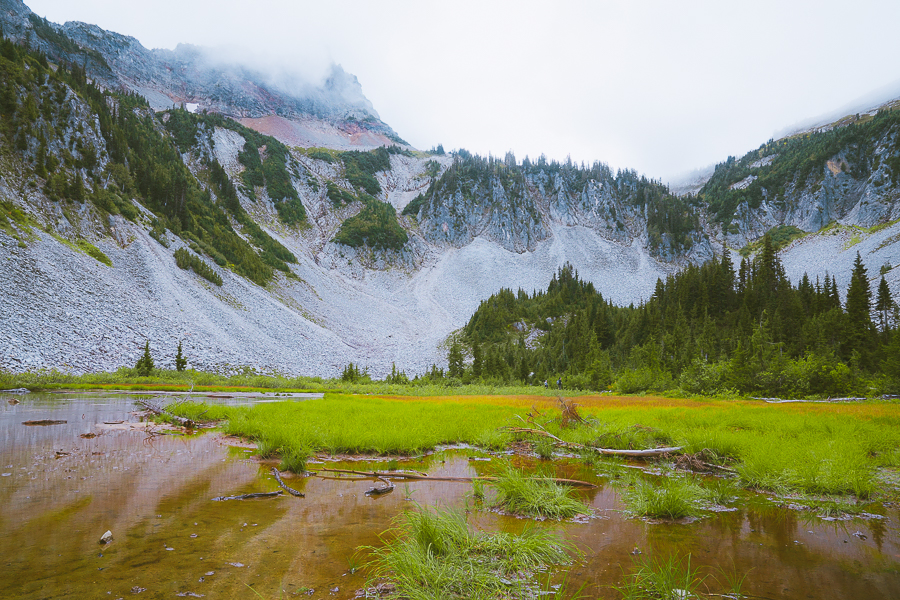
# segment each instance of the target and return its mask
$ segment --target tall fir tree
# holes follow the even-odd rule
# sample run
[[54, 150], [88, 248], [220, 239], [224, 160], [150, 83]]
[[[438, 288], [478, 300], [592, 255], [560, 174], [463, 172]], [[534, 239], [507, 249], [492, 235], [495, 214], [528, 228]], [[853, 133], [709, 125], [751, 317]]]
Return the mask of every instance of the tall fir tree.
[[870, 312], [871, 308], [871, 293], [868, 282], [867, 271], [858, 252], [855, 260], [850, 282], [847, 293], [846, 310], [847, 334], [846, 351], [845, 355], [850, 356], [853, 351], [859, 352], [863, 361], [869, 359], [870, 343], [872, 325]]
[[894, 302], [892, 301], [890, 290], [883, 274], [879, 284], [876, 301], [875, 308], [878, 314], [879, 324], [879, 328], [882, 333], [887, 332], [891, 325], [890, 318]]

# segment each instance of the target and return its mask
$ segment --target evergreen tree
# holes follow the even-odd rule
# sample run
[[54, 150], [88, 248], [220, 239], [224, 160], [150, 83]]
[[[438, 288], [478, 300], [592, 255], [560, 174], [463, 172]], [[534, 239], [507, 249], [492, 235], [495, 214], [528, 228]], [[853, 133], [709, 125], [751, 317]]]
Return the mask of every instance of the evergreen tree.
[[154, 362], [149, 350], [149, 339], [145, 343], [145, 347], [143, 353], [136, 363], [134, 368], [139, 376], [150, 376], [154, 369]]
[[472, 375], [476, 378], [480, 378], [483, 370], [483, 358], [480, 344], [476, 342], [472, 346], [473, 359], [472, 368]]
[[177, 349], [177, 353], [175, 358], [175, 362], [176, 370], [180, 372], [185, 370], [186, 365], [187, 361], [184, 357], [182, 351], [182, 343], [180, 340]]
[[848, 288], [846, 306], [847, 340], [845, 356], [850, 356], [853, 351], [859, 352], [863, 361], [868, 358], [869, 340], [872, 329], [872, 324], [870, 316], [871, 302], [871, 292], [869, 286], [866, 269], [858, 251], [851, 276], [851, 280]]
[[461, 378], [463, 374], [463, 357], [460, 346], [458, 342], [454, 342], [451, 347], [448, 359], [448, 375], [453, 378]]
[[883, 275], [882, 276], [879, 285], [875, 307], [879, 318], [879, 328], [882, 333], [886, 332], [891, 324], [889, 320], [893, 302], [891, 296], [889, 287]]

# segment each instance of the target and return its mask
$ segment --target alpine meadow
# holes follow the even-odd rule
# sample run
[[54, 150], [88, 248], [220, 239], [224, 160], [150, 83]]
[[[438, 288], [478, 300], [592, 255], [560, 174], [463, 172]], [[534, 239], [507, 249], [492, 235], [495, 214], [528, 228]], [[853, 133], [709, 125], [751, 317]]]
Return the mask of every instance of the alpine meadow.
[[[825, 93], [800, 48], [819, 50], [831, 27], [797, 7], [754, 6], [754, 10], [793, 28], [789, 35], [740, 7], [683, 6], [573, 3], [567, 7], [479, 5], [273, 3], [266, 7], [188, 4], [157, 0], [113, 9], [93, 2], [0, 0], [0, 496], [3, 502], [0, 598], [180, 597], [440, 600], [900, 598], [900, 89], [867, 80], [872, 55], [889, 71], [886, 3], [864, 24], [845, 22], [846, 49], [829, 53], [829, 91], [848, 86], [822, 118]], [[744, 150], [681, 178], [642, 172], [654, 156], [673, 166], [720, 148], [719, 133]], [[809, 107], [802, 124], [746, 144], [740, 127], [784, 127], [791, 103]], [[516, 155], [522, 135], [548, 145], [547, 154]], [[173, 49], [158, 47], [173, 35], [189, 35]], [[580, 160], [586, 147], [610, 160]], [[777, 78], [787, 65], [794, 71], [790, 86]], [[555, 144], [571, 142], [577, 161]]]

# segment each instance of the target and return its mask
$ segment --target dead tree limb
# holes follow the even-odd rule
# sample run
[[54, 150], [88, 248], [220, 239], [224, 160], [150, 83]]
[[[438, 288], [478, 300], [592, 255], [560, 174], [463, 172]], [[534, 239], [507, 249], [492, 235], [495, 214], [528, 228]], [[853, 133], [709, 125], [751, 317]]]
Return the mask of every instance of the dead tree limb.
[[387, 479], [379, 476], [378, 479], [385, 484], [383, 487], [374, 487], [365, 492], [366, 495], [380, 495], [392, 492], [395, 487], [393, 483]]
[[225, 496], [212, 498], [213, 501], [242, 500], [256, 498], [278, 497], [284, 493], [280, 490], [272, 492], [264, 493], [253, 493], [231, 496]]
[[599, 448], [562, 440], [556, 436], [542, 429], [525, 428], [515, 427], [508, 427], [504, 430], [514, 433], [519, 433], [543, 436], [554, 440], [555, 444], [566, 448], [593, 451], [605, 455], [636, 457], [653, 457], [682, 451], [682, 447], [669, 447], [638, 450], [617, 449]]
[[284, 483], [277, 468], [274, 467], [270, 470], [275, 477], [279, 485], [286, 491], [290, 494], [296, 497], [305, 497], [304, 494], [289, 487]]
[[195, 425], [193, 421], [189, 419], [175, 415], [162, 406], [156, 404], [151, 400], [138, 400], [136, 402], [152, 413], [165, 416], [171, 419], [180, 425], [189, 429], [193, 429]]
[[[321, 471], [359, 475], [367, 478], [380, 479], [392, 478], [396, 479], [419, 480], [451, 482], [495, 481], [499, 478], [486, 476], [478, 477], [437, 477], [417, 475], [407, 473], [393, 472], [382, 472], [376, 471], [368, 472], [360, 471], [322, 468]], [[575, 487], [595, 488], [596, 485], [588, 482], [570, 479], [539, 477], [535, 477], [534, 480], [549, 481], [561, 485], [567, 485]]]

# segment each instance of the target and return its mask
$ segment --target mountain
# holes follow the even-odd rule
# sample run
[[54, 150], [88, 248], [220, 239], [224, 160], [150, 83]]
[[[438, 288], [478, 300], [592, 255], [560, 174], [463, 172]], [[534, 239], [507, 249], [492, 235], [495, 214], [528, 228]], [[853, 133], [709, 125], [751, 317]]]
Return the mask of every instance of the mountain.
[[382, 122], [371, 103], [364, 95], [356, 77], [334, 64], [322, 83], [308, 82], [296, 75], [265, 73], [251, 67], [222, 61], [215, 52], [199, 47], [181, 44], [173, 50], [144, 48], [135, 38], [106, 31], [94, 25], [78, 22], [68, 22], [60, 26], [38, 17], [19, 0], [0, 0], [0, 24], [8, 38], [45, 54], [52, 60], [83, 65], [92, 79], [104, 88], [137, 93], [146, 98], [153, 110], [163, 110], [183, 103], [198, 111], [209, 111], [233, 117], [251, 128], [273, 135], [292, 145], [367, 149], [388, 144], [406, 144], [389, 126]]
[[767, 231], [777, 234], [787, 276], [832, 274], [843, 291], [858, 249], [873, 278], [884, 268], [892, 290], [900, 289], [900, 231], [895, 173], [898, 121], [891, 111], [849, 124], [767, 143], [741, 158], [724, 161], [696, 194], [677, 197], [663, 184], [626, 170], [614, 173], [600, 162], [585, 168], [568, 163], [475, 156], [461, 149], [453, 153], [413, 151], [380, 121], [353, 77], [338, 68], [322, 86], [274, 84], [246, 68], [210, 62], [203, 49], [181, 46], [174, 51], [146, 50], [135, 40], [77, 22], [56, 26], [36, 17], [20, 1], [0, 0], [0, 20], [5, 38], [0, 55], [0, 290], [0, 369], [56, 368], [84, 372], [134, 365], [148, 339], [158, 365], [171, 366], [180, 339], [191, 366], [228, 372], [245, 368], [332, 377], [351, 361], [381, 377], [395, 364], [413, 374], [446, 362], [446, 340], [499, 288], [541, 290], [567, 262], [607, 300], [622, 306], [649, 300], [659, 279], [728, 252], [739, 262]]

